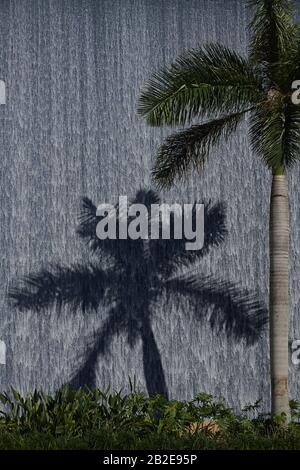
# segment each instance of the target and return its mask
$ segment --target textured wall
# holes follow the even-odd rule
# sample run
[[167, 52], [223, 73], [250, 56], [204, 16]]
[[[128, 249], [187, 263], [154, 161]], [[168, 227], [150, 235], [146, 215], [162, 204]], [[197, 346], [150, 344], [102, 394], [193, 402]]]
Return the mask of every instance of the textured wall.
[[[49, 261], [69, 262], [86, 258], [86, 250], [75, 236], [76, 218], [80, 197], [86, 195], [96, 202], [111, 201], [120, 194], [134, 195], [138, 188], [150, 184], [149, 173], [155, 149], [168, 130], [150, 129], [135, 115], [137, 96], [144, 81], [156, 69], [166, 64], [183, 50], [215, 39], [245, 54], [247, 43], [246, 25], [249, 17], [243, 2], [232, 0], [62, 0], [0, 0], [0, 78], [7, 82], [7, 105], [0, 108], [0, 196], [0, 260], [0, 337], [7, 343], [7, 366], [0, 365], [1, 388], [11, 384], [23, 390], [42, 387], [52, 390], [70, 379], [82, 363], [86, 347], [105, 317], [105, 310], [84, 315], [66, 308], [60, 313], [50, 308], [44, 313], [21, 313], [10, 310], [5, 299], [7, 284], [15, 277], [39, 268]], [[165, 194], [164, 199], [187, 202], [204, 197], [227, 204], [228, 236], [224, 245], [211, 251], [199, 264], [199, 275], [212, 274], [255, 290], [266, 302], [268, 297], [268, 207], [270, 177], [261, 162], [250, 153], [246, 122], [229, 144], [214, 151], [203, 175], [197, 175]], [[243, 341], [237, 343], [222, 333], [216, 333], [205, 320], [199, 324], [185, 313], [184, 303], [174, 305], [163, 298], [154, 308], [152, 325], [170, 393], [173, 397], [190, 398], [199, 390], [222, 396], [235, 407], [263, 397], [266, 408], [269, 402], [268, 361], [268, 340], [266, 332], [256, 345], [250, 347]], [[141, 340], [131, 350], [125, 334], [113, 339], [109, 351], [97, 361], [98, 385], [127, 386], [129, 374], [145, 388]], [[300, 338], [299, 307], [299, 252], [300, 248], [299, 221], [299, 165], [290, 177], [291, 241], [291, 312], [290, 339]], [[291, 396], [300, 398], [297, 367], [291, 364]], [[203, 319], [211, 313], [208, 307]]]

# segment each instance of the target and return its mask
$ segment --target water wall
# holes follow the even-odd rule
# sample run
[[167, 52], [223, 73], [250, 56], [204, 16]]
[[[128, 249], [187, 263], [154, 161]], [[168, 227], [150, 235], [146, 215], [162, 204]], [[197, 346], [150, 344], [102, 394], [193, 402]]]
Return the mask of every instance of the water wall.
[[[78, 376], [114, 305], [105, 305], [84, 312], [71, 306], [50, 306], [42, 311], [19, 311], [8, 304], [6, 295], [8, 287], [13, 280], [30, 272], [36, 272], [54, 262], [68, 266], [76, 262], [85, 264], [90, 256], [87, 245], [76, 235], [77, 217], [81, 198], [87, 196], [97, 204], [104, 202], [116, 203], [119, 194], [134, 198], [138, 191], [152, 187], [150, 172], [156, 149], [171, 129], [149, 128], [136, 113], [137, 98], [144, 82], [154, 71], [167, 64], [185, 50], [210, 41], [219, 41], [245, 55], [247, 48], [247, 24], [250, 15], [243, 2], [231, 0], [84, 0], [0, 0], [0, 79], [6, 82], [6, 104], [0, 106], [0, 338], [6, 345], [6, 365], [0, 365], [0, 387], [7, 388], [10, 384], [23, 391], [41, 388], [51, 391]], [[125, 305], [128, 291], [128, 305], [123, 308], [127, 326], [106, 331], [109, 338], [92, 360], [98, 387], [128, 388], [128, 377], [135, 378], [141, 389], [151, 391], [163, 380], [170, 397], [190, 399], [199, 391], [205, 391], [224, 398], [237, 408], [262, 397], [265, 409], [269, 406], [269, 365], [267, 328], [253, 345], [215, 328], [210, 320], [218, 307], [213, 299], [200, 304], [197, 320], [185, 296], [168, 295], [163, 289], [153, 300], [148, 292], [144, 316], [150, 332], [146, 339], [134, 331], [134, 322], [129, 316], [146, 288], [144, 274], [133, 279], [128, 271], [120, 288]], [[270, 175], [258, 158], [250, 152], [246, 120], [229, 142], [214, 150], [202, 175], [194, 172], [188, 181], [160, 194], [162, 201], [191, 202], [202, 199], [222, 206], [226, 216], [228, 234], [222, 245], [214, 247], [196, 263], [179, 269], [196, 271], [199, 277], [211, 276], [250, 289], [266, 304], [268, 300], [268, 226]], [[300, 222], [299, 164], [289, 176], [290, 208], [290, 341], [300, 338], [299, 302]], [[290, 391], [293, 398], [300, 398], [299, 367], [290, 363]]]

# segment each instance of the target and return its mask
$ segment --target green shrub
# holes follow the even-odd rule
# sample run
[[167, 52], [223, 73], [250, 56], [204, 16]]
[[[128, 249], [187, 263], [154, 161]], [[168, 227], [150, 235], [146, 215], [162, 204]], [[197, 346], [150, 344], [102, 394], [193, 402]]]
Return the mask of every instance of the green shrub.
[[[283, 425], [282, 416], [271, 420], [270, 416], [259, 413], [260, 402], [247, 406], [239, 416], [221, 400], [217, 400], [211, 395], [200, 393], [191, 401], [168, 400], [160, 395], [146, 397], [143, 393], [133, 390], [128, 394], [124, 395], [119, 392], [111, 393], [109, 389], [102, 391], [98, 389], [93, 390], [85, 389], [73, 390], [65, 385], [52, 396], [38, 390], [23, 396], [12, 387], [10, 393], [5, 392], [0, 395], [2, 406], [0, 421], [0, 449], [24, 448], [43, 449], [79, 448], [119, 449], [231, 449], [300, 448], [299, 404], [295, 401], [291, 402], [293, 422], [287, 427]], [[194, 424], [211, 422], [217, 425], [213, 431], [208, 427], [190, 428]]]

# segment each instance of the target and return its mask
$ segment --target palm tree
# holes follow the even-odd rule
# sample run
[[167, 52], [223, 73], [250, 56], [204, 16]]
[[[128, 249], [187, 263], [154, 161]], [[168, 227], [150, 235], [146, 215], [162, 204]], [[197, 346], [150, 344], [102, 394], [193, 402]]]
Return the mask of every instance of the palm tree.
[[171, 66], [155, 74], [142, 91], [138, 110], [151, 126], [168, 125], [184, 125], [197, 119], [201, 120], [201, 124], [195, 124], [169, 136], [159, 149], [153, 171], [154, 177], [160, 187], [170, 187], [174, 181], [187, 176], [192, 168], [201, 170], [214, 145], [227, 140], [246, 117], [250, 114], [250, 135], [252, 148], [263, 160], [272, 173], [272, 185], [270, 203], [270, 293], [269, 301], [270, 319], [270, 349], [271, 371], [272, 414], [284, 413], [289, 421], [288, 380], [288, 194], [286, 172], [299, 158], [300, 130], [300, 107], [292, 103], [291, 96], [292, 81], [300, 78], [300, 35], [298, 25], [293, 19], [292, 1], [287, 0], [251, 0], [254, 15], [250, 25], [250, 36], [249, 57], [244, 57], [220, 44], [210, 44], [187, 52], [176, 60]]
[[[246, 338], [249, 344], [258, 339], [266, 319], [266, 309], [256, 298], [255, 294], [247, 291], [230, 282], [226, 282], [208, 277], [199, 278], [192, 270], [200, 259], [207, 254], [212, 247], [218, 246], [225, 240], [226, 232], [224, 208], [221, 203], [214, 204], [208, 203], [205, 207], [205, 237], [202, 251], [185, 251], [185, 239], [111, 240], [113, 239], [100, 240], [96, 234], [96, 227], [100, 219], [96, 214], [96, 208], [90, 200], [85, 198], [82, 205], [78, 235], [88, 242], [91, 259], [82, 265], [78, 264], [69, 266], [54, 265], [15, 281], [10, 288], [8, 295], [14, 306], [21, 310], [43, 311], [52, 304], [59, 306], [66, 304], [75, 309], [80, 308], [85, 312], [98, 308], [101, 303], [108, 308], [108, 314], [89, 347], [82, 365], [70, 382], [75, 386], [86, 385], [95, 386], [95, 370], [98, 357], [108, 351], [112, 338], [122, 333], [126, 334], [130, 347], [134, 347], [138, 339], [142, 340], [143, 362], [146, 385], [149, 394], [160, 393], [167, 396], [168, 392], [160, 354], [151, 325], [153, 313], [163, 294], [184, 297], [189, 300], [189, 305], [197, 320], [201, 320], [210, 305], [214, 309], [209, 321], [212, 327], [223, 328], [236, 339]], [[148, 206], [159, 203], [158, 195], [152, 191], [139, 190], [133, 203], [142, 203]], [[177, 274], [179, 269], [185, 267], [186, 274]], [[174, 218], [171, 222], [171, 237], [173, 232]]]

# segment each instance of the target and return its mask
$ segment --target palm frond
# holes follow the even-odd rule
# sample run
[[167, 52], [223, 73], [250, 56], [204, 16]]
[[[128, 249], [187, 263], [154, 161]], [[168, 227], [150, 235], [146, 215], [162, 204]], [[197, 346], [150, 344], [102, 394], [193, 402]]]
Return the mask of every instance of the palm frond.
[[291, 91], [291, 86], [292, 82], [296, 80], [300, 80], [300, 34], [299, 34], [296, 42], [296, 46], [295, 51], [293, 55], [290, 60], [289, 67], [289, 75], [287, 79], [287, 82], [289, 89], [288, 91]]
[[131, 202], [133, 204], [141, 204], [145, 205], [148, 209], [150, 209], [152, 204], [160, 204], [160, 198], [159, 194], [155, 191], [151, 189], [147, 188], [142, 188], [137, 191], [135, 196], [134, 197]]
[[40, 311], [54, 304], [60, 306], [64, 304], [68, 304], [75, 308], [81, 308], [84, 310], [92, 308], [95, 310], [103, 299], [108, 280], [106, 273], [99, 268], [92, 265], [78, 265], [80, 264], [69, 267], [55, 265], [36, 273], [33, 273], [18, 280], [11, 285], [8, 292], [8, 298], [14, 307], [24, 311], [31, 309], [36, 311]]
[[179, 278], [170, 279], [166, 284], [166, 289], [173, 295], [179, 294], [191, 300], [193, 307], [193, 311], [196, 319], [201, 320], [205, 316], [206, 308], [211, 306], [215, 307], [209, 319], [211, 327], [222, 330], [231, 335], [237, 340], [245, 339], [250, 344], [255, 342], [260, 336], [264, 327], [267, 322], [267, 310], [263, 303], [257, 298], [256, 294], [240, 287], [236, 284], [226, 281], [215, 279], [211, 277], [204, 277], [194, 274], [187, 274]]
[[232, 114], [211, 121], [182, 130], [167, 137], [158, 152], [157, 158], [152, 173], [154, 178], [160, 188], [169, 187], [176, 181], [188, 176], [189, 172], [194, 168], [201, 170], [210, 152], [211, 148], [219, 143], [223, 139], [226, 141], [235, 130], [242, 119], [247, 110], [241, 112]]
[[286, 107], [285, 116], [285, 132], [283, 136], [283, 146], [284, 152], [283, 159], [285, 167], [291, 167], [300, 157], [300, 110], [298, 105], [290, 104]]
[[[224, 202], [213, 203], [210, 201], [204, 203], [204, 244], [202, 250], [186, 250], [186, 244], [187, 240], [183, 235], [182, 239], [174, 239], [174, 217], [170, 223], [170, 239], [164, 239], [161, 237], [158, 239], [149, 241], [149, 260], [152, 264], [151, 269], [161, 274], [164, 279], [170, 276], [179, 268], [186, 266], [190, 266], [201, 259], [214, 247], [220, 246], [224, 241], [227, 235], [225, 207]], [[195, 220], [195, 203], [193, 209], [193, 220]], [[182, 232], [184, 235], [184, 227], [182, 227]]]
[[292, 19], [293, 11], [293, 2], [289, 0], [252, 0], [248, 3], [255, 9], [253, 19], [250, 23], [251, 40], [250, 43], [250, 58], [253, 63], [262, 65], [268, 78], [271, 82], [271, 86], [275, 84], [284, 86], [291, 66], [291, 60], [294, 56], [299, 38], [299, 29], [297, 23]]
[[142, 91], [139, 101], [138, 112], [145, 117], [149, 124], [155, 126], [163, 124], [174, 125], [187, 123], [195, 116], [209, 116], [213, 114], [230, 113], [237, 112], [252, 103], [259, 101], [261, 94], [261, 85], [260, 80], [246, 60], [235, 52], [219, 44], [211, 44], [198, 49], [189, 51], [179, 58], [169, 67], [155, 74]]
[[[101, 219], [101, 216], [96, 215], [97, 209], [91, 200], [87, 198], [83, 198], [81, 208], [78, 219], [79, 220], [79, 224], [77, 228], [77, 232], [80, 237], [88, 242], [92, 252], [100, 253], [108, 257], [121, 265], [126, 265], [131, 257], [132, 258], [139, 262], [138, 255], [143, 257], [144, 251], [147, 247], [142, 240], [118, 239], [108, 239], [103, 240], [98, 238], [96, 232], [97, 225]], [[152, 204], [159, 204], [160, 200], [159, 195], [154, 191], [150, 189], [140, 189], [128, 204], [144, 204], [149, 210]], [[119, 234], [119, 208], [116, 204], [116, 230]], [[128, 217], [128, 221], [131, 221], [130, 217]]]
[[269, 103], [265, 103], [258, 107], [252, 112], [250, 132], [252, 148], [257, 154], [261, 156], [270, 169], [283, 169], [291, 166], [299, 158], [300, 144], [300, 108], [287, 100], [284, 102], [280, 101], [277, 106], [270, 106]]
[[100, 219], [96, 214], [97, 208], [92, 201], [88, 197], [84, 197], [81, 202], [81, 206], [78, 218], [79, 224], [76, 231], [79, 236], [83, 239], [87, 241], [90, 245], [91, 250], [94, 251], [100, 248], [100, 241], [96, 234], [96, 228], [98, 223]]

